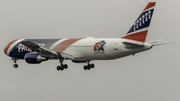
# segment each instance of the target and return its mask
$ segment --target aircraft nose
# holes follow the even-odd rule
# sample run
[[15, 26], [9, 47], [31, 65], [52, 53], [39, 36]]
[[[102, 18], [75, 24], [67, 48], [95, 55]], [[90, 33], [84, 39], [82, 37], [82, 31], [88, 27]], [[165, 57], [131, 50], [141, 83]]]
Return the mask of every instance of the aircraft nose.
[[7, 49], [8, 51], [7, 45], [4, 49], [4, 53], [7, 54]]
[[7, 55], [8, 55], [8, 51], [9, 47], [17, 40], [13, 40], [15, 41], [12, 41], [9, 43], [8, 44], [4, 49], [4, 53]]

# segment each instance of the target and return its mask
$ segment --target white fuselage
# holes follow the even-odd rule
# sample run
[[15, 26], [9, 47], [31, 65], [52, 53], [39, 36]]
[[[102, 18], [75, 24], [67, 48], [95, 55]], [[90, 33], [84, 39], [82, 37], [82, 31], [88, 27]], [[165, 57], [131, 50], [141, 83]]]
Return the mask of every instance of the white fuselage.
[[[74, 56], [76, 60], [104, 60], [115, 59], [130, 55], [132, 55], [139, 52], [147, 50], [153, 47], [152, 46], [152, 45], [147, 43], [143, 43], [144, 45], [144, 47], [130, 48], [126, 48], [124, 44], [121, 42], [126, 42], [127, 40], [128, 39], [112, 38], [84, 38], [86, 39], [82, 39], [76, 42], [67, 48], [63, 53], [70, 54]], [[94, 48], [96, 43], [102, 40], [106, 42], [103, 47], [104, 51], [100, 50], [101, 51], [95, 51]], [[77, 55], [77, 59], [76, 57]]]

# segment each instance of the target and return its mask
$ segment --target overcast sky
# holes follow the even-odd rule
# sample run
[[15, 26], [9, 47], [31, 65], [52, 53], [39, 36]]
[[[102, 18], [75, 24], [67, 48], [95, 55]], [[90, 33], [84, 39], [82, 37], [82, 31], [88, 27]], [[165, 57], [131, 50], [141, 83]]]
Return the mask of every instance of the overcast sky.
[[[12, 40], [23, 38], [47, 38], [82, 37], [113, 38], [119, 38], [125, 35], [144, 8], [148, 4], [149, 0], [1, 0], [0, 7], [0, 51], [0, 59], [1, 63], [0, 70], [0, 101], [180, 101], [180, 43], [169, 45], [154, 47], [151, 50], [136, 54], [135, 57], [131, 56], [115, 60], [105, 61], [93, 61], [96, 67], [89, 71], [84, 71], [82, 67], [86, 64], [75, 64], [70, 61], [65, 61], [69, 66], [68, 70], [60, 71], [56, 71], [56, 66], [60, 64], [58, 60], [52, 61], [48, 61], [38, 65], [31, 65], [22, 60], [18, 61], [19, 66], [18, 70], [13, 68], [13, 63], [10, 57], [6, 56], [3, 51], [5, 46]], [[180, 9], [180, 0], [153, 0], [157, 2], [155, 10], [146, 41], [149, 42], [155, 40], [162, 39], [166, 42], [176, 41], [180, 41], [180, 32], [179, 34], [180, 26]]]

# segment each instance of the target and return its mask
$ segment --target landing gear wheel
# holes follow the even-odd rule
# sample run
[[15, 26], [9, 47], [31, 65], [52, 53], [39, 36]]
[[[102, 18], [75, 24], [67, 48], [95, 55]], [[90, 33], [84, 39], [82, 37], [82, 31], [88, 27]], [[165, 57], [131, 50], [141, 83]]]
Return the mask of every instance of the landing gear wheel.
[[57, 66], [57, 70], [60, 71], [60, 70], [63, 71], [63, 70], [68, 68], [68, 65], [66, 63], [65, 65]]
[[88, 70], [86, 69], [88, 68], [85, 64], [84, 69], [84, 70]]
[[18, 68], [18, 64], [14, 64], [13, 66], [14, 68]]
[[94, 64], [90, 64], [90, 67], [93, 68], [94, 68]]
[[91, 69], [90, 65], [86, 66], [85, 64], [84, 69], [85, 70], [90, 70]]
[[62, 68], [67, 69], [68, 67], [68, 65], [66, 64], [62, 66], [64, 67]]
[[95, 65], [93, 64], [89, 64], [90, 61], [87, 61], [87, 65], [84, 66], [84, 70], [90, 70], [90, 69], [95, 67]]
[[64, 67], [62, 66], [57, 66], [57, 70], [60, 71], [60, 70], [63, 71], [64, 69]]
[[61, 65], [60, 70], [63, 71], [64, 69], [63, 65], [62, 67]]
[[62, 70], [60, 68], [62, 67], [58, 66], [57, 67], [58, 72], [60, 70]]
[[88, 64], [87, 69], [88, 70], [92, 69], [91, 68]]

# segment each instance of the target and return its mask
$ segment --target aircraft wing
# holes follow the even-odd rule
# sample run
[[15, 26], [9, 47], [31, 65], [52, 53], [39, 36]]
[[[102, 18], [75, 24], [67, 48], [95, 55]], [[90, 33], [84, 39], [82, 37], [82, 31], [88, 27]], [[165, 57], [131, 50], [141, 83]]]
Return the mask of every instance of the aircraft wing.
[[58, 53], [54, 51], [43, 47], [29, 41], [22, 41], [22, 44], [31, 49], [31, 50], [39, 53], [39, 55], [46, 57], [53, 57], [60, 58], [69, 59], [73, 60], [74, 58], [72, 55], [64, 53]]

